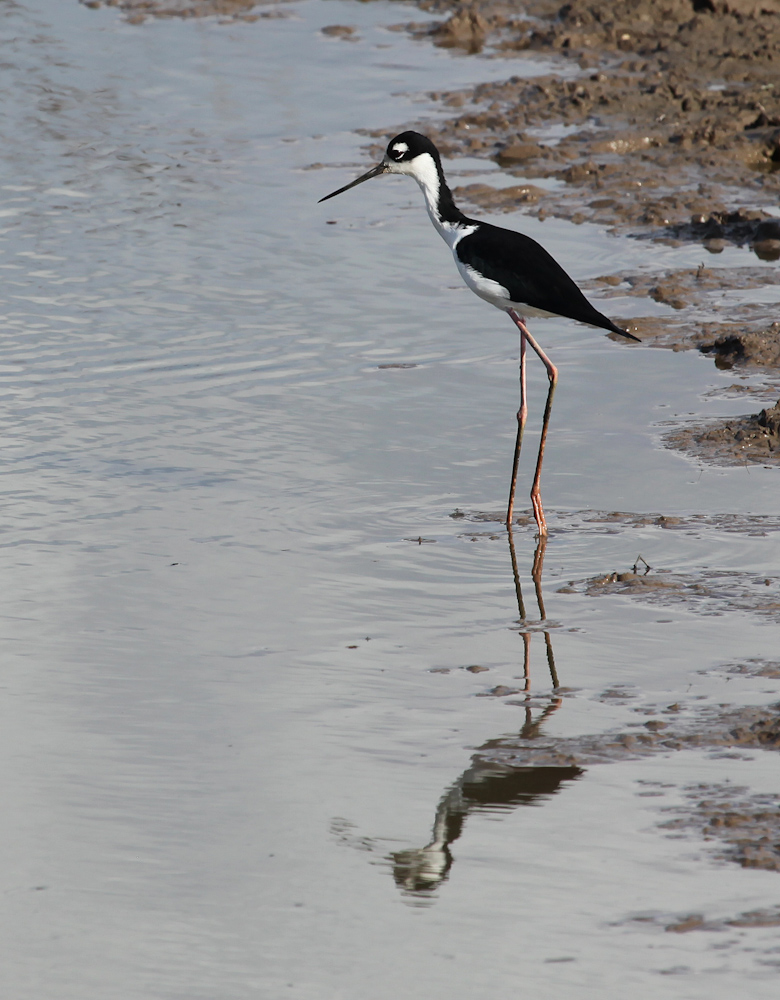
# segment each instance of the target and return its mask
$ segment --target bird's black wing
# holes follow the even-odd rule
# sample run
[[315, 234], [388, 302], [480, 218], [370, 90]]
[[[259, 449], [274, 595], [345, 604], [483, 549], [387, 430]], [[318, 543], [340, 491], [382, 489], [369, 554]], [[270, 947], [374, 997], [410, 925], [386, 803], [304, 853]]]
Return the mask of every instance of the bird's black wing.
[[460, 261], [501, 284], [509, 293], [511, 301], [575, 320], [635, 339], [598, 311], [585, 297], [574, 281], [542, 246], [528, 236], [481, 222], [476, 232], [460, 240], [455, 249]]

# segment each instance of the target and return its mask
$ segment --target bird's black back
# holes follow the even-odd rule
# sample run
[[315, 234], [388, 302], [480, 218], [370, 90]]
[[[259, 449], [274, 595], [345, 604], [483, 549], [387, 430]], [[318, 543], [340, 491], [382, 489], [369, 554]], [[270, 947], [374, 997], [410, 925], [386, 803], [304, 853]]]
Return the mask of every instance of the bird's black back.
[[489, 224], [466, 221], [478, 226], [476, 232], [459, 240], [455, 251], [459, 260], [506, 288], [512, 302], [538, 309], [578, 321], [635, 339], [598, 311], [586, 298], [574, 281], [541, 245], [526, 235]]

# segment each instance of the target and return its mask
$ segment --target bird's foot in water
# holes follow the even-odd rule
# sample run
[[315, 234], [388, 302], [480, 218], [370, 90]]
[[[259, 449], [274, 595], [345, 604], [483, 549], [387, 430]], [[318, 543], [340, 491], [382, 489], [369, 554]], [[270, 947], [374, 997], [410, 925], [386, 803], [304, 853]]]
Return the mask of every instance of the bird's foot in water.
[[538, 530], [538, 534], [540, 539], [546, 538], [548, 533], [547, 527], [540, 494], [532, 492], [531, 497], [532, 507]]

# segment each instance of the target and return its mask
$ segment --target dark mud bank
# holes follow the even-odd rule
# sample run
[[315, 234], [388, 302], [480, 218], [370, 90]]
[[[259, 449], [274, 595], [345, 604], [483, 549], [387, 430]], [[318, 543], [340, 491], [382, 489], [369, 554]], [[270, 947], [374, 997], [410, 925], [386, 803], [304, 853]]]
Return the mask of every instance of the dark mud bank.
[[[675, 244], [696, 242], [713, 255], [730, 245], [750, 247], [761, 262], [780, 260], [780, 220], [772, 215], [780, 198], [780, 0], [663, 0], [631, 0], [617, 5], [599, 0], [574, 0], [566, 4], [537, 0], [520, 5], [500, 0], [479, 0], [466, 4], [443, 0], [419, 0], [422, 9], [453, 13], [441, 25], [407, 25], [417, 36], [429, 36], [434, 44], [495, 55], [520, 52], [560, 58], [561, 73], [529, 79], [517, 78], [433, 96], [455, 112], [449, 119], [425, 128], [447, 154], [489, 157], [519, 181], [500, 190], [487, 184], [466, 184], [456, 194], [475, 207], [492, 212], [525, 210], [603, 225], [623, 234]], [[697, 272], [669, 274], [649, 282], [645, 275], [606, 275], [598, 283], [617, 287], [614, 294], [640, 294], [673, 307], [679, 316], [632, 321], [630, 331], [652, 345], [681, 350], [695, 348], [712, 355], [719, 367], [749, 367], [767, 372], [770, 395], [780, 375], [780, 330], [776, 303], [758, 301], [732, 308], [722, 322], [698, 318], [718, 311], [724, 284], [734, 277], [740, 287], [780, 283], [778, 269], [764, 266], [736, 275], [702, 267]], [[772, 409], [666, 435], [665, 443], [717, 464], [778, 463], [780, 452]], [[539, 179], [558, 181], [541, 187]]]
[[[540, 197], [543, 210], [578, 220], [587, 219], [624, 228], [649, 227], [660, 235], [679, 236], [681, 226], [695, 227], [685, 237], [761, 244], [780, 241], [780, 232], [760, 209], [776, 203], [780, 185], [780, 96], [777, 85], [777, 61], [780, 56], [780, 2], [703, 3], [698, 0], [630, 0], [621, 4], [575, 0], [564, 5], [537, 0], [522, 5], [481, 0], [466, 5], [438, 0], [420, 0], [423, 8], [455, 11], [442, 26], [409, 26], [418, 34], [428, 33], [435, 44], [504, 53], [557, 55], [569, 63], [568, 72], [529, 80], [516, 77], [437, 97], [460, 112], [439, 128], [437, 139], [451, 153], [482, 154], [527, 177], [555, 177], [565, 182], [564, 189]], [[749, 204], [754, 217], [729, 223], [729, 210]], [[544, 137], [545, 126], [565, 126], [565, 136], [557, 142]]]
[[84, 6], [94, 9], [102, 7], [114, 7], [119, 9], [129, 23], [138, 24], [151, 17], [170, 18], [198, 18], [214, 16], [226, 21], [255, 21], [264, 16], [274, 16], [267, 13], [259, 13], [255, 8], [267, 5], [261, 0], [79, 0]]

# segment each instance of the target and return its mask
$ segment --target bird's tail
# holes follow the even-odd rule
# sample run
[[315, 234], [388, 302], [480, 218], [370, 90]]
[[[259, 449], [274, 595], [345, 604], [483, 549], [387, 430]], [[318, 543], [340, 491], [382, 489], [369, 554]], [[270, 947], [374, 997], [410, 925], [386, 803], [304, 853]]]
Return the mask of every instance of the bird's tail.
[[642, 343], [640, 339], [626, 330], [619, 327], [611, 321], [609, 321], [610, 325], [609, 328], [611, 332], [618, 334], [633, 341]]

